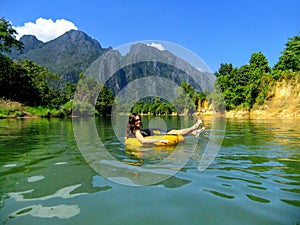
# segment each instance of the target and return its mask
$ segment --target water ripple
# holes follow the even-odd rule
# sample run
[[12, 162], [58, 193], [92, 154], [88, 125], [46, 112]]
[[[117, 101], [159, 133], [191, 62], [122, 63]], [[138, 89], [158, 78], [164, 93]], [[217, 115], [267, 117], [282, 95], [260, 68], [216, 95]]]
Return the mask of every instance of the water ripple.
[[267, 199], [260, 197], [248, 194], [245, 195], [250, 199], [250, 200], [262, 203], [270, 203], [271, 201]]
[[219, 197], [230, 199], [234, 199], [235, 197], [234, 196], [223, 193], [217, 191], [205, 189], [202, 191], [205, 191], [215, 195]]

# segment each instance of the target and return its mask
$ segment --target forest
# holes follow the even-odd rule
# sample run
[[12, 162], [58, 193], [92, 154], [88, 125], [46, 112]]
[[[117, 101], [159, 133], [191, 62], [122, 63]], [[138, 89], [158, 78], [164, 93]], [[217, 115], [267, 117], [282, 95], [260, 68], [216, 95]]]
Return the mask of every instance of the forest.
[[[22, 52], [23, 44], [15, 38], [16, 32], [8, 21], [1, 17], [0, 24], [0, 118], [33, 116], [44, 117], [67, 117], [72, 115], [72, 108], [83, 114], [100, 116], [110, 114], [112, 106], [115, 100], [113, 93], [104, 85], [91, 80], [87, 84], [84, 73], [79, 73], [80, 80], [76, 83], [68, 82], [55, 73], [49, 72], [48, 69], [29, 60], [12, 60], [6, 53], [14, 49]], [[226, 110], [242, 109], [250, 110], [254, 104], [262, 105], [269, 96], [270, 91], [275, 83], [282, 80], [292, 80], [296, 82], [300, 82], [300, 36], [299, 35], [289, 38], [282, 52], [277, 63], [271, 68], [266, 57], [262, 52], [253, 53], [250, 57], [249, 63], [239, 67], [235, 67], [230, 63], [222, 63], [219, 69], [214, 74], [216, 78], [215, 86], [219, 93], [206, 93], [200, 92], [186, 82], [181, 82], [181, 89], [178, 89], [178, 99], [171, 103], [157, 97], [144, 99], [136, 103], [132, 108], [132, 112], [148, 114], [180, 114], [184, 113], [191, 114], [202, 108], [204, 101], [211, 102], [216, 95], [220, 95], [224, 101], [224, 106]], [[89, 91], [97, 89], [99, 94], [95, 105], [92, 100], [86, 104], [82, 104], [73, 101], [77, 85], [88, 85], [82, 89]], [[215, 110], [219, 107], [215, 105]], [[89, 85], [93, 85], [92, 89]]]

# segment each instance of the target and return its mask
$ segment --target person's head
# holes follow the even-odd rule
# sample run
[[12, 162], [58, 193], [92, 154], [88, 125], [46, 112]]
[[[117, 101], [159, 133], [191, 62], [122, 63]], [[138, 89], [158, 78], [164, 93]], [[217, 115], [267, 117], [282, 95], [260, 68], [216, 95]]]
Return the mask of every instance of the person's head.
[[140, 115], [136, 113], [133, 113], [129, 115], [128, 125], [132, 128], [134, 129], [142, 127], [141, 117]]
[[129, 115], [128, 125], [127, 126], [126, 133], [126, 137], [128, 138], [130, 137], [130, 133], [135, 133], [135, 130], [140, 129], [142, 126], [141, 117], [137, 113], [133, 113]]

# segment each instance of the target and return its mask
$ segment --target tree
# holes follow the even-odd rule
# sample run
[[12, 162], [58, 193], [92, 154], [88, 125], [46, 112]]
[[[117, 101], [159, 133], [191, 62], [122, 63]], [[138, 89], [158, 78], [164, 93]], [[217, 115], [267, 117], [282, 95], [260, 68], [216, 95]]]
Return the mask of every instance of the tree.
[[34, 106], [45, 105], [57, 107], [65, 102], [63, 94], [61, 92], [62, 88], [60, 86], [62, 82], [60, 78], [56, 75], [50, 72], [45, 68], [32, 62], [33, 61], [26, 60], [22, 62], [14, 62], [8, 57], [4, 55], [0, 55], [0, 96], [11, 100], [18, 101], [25, 104]]
[[66, 102], [65, 97], [62, 92], [63, 91], [61, 86], [63, 82], [59, 76], [50, 72], [46, 68], [35, 63], [29, 60], [22, 61], [22, 66], [27, 72], [27, 78], [31, 81], [32, 89], [37, 92], [36, 97], [38, 97], [38, 101], [32, 102], [30, 98], [28, 100], [30, 104], [39, 105], [47, 105], [53, 107], [57, 107], [61, 105]]
[[10, 52], [12, 47], [16, 48], [19, 50], [21, 50], [23, 48], [23, 44], [15, 38], [15, 34], [17, 34], [16, 30], [12, 28], [12, 25], [6, 20], [2, 17], [1, 19], [0, 17], [0, 55], [2, 51], [3, 52]]
[[[196, 107], [194, 101], [193, 103], [192, 99], [187, 92], [183, 89], [186, 89], [182, 87], [182, 86], [177, 88], [178, 95], [177, 99], [172, 102], [176, 110], [179, 114], [186, 113], [191, 114], [196, 111]], [[183, 83], [182, 84], [184, 87]]]
[[[256, 53], [251, 54], [250, 62], [250, 74], [251, 74], [250, 78], [249, 83], [246, 88], [246, 97], [245, 101], [249, 107], [252, 107], [257, 100], [258, 97], [263, 90], [264, 88], [262, 85], [262, 77], [265, 76], [271, 72], [271, 68], [269, 66], [267, 58], [260, 52]], [[260, 99], [260, 103], [263, 103], [262, 99]]]
[[0, 55], [0, 96], [12, 100], [21, 102], [27, 104], [31, 105], [40, 104], [40, 96], [35, 86], [34, 79], [32, 75], [28, 73], [27, 69], [24, 67], [24, 63], [20, 62], [13, 62], [11, 59], [4, 55]]
[[99, 93], [96, 103], [95, 109], [102, 115], [107, 115], [111, 114], [112, 104], [113, 106], [114, 101], [114, 97], [112, 92], [104, 85], [103, 85]]
[[231, 63], [229, 64], [225, 63], [221, 63], [219, 70], [214, 74], [218, 77], [221, 76], [225, 76], [231, 74], [231, 73], [233, 69], [233, 65]]
[[267, 58], [260, 52], [252, 54], [248, 64], [244, 65], [239, 68], [233, 68], [232, 64], [221, 64], [219, 71], [216, 73], [217, 77], [217, 86], [223, 93], [225, 105], [227, 109], [234, 109], [239, 106], [241, 106], [244, 108], [249, 109], [253, 106], [260, 91], [261, 77], [265, 74], [270, 72], [271, 68], [269, 67]]
[[188, 83], [186, 81], [182, 81], [184, 82], [181, 82], [181, 86], [185, 92], [186, 93], [191, 97], [194, 95], [194, 90], [192, 86]]
[[251, 56], [250, 61], [250, 65], [251, 71], [255, 71], [261, 73], [269, 73], [271, 70], [271, 68], [269, 67], [267, 58], [260, 52], [256, 53], [253, 53]]
[[289, 40], [286, 45], [286, 47], [282, 53], [277, 64], [275, 64], [274, 69], [274, 70], [285, 71], [291, 71], [293, 72], [300, 71], [300, 36], [298, 35], [291, 38], [289, 38]]

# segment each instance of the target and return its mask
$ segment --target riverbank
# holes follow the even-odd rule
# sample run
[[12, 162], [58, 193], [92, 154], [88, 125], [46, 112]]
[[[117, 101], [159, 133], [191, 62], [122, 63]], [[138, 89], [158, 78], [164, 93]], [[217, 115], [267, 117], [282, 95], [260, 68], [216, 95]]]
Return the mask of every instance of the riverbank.
[[72, 110], [71, 104], [66, 103], [63, 107], [60, 107], [60, 109], [51, 108], [43, 106], [31, 107], [33, 106], [27, 106], [21, 103], [0, 98], [0, 119], [13, 118], [42, 118], [59, 117], [57, 118], [67, 117], [72, 114], [71, 113], [71, 108]]
[[[208, 111], [201, 113], [196, 113], [192, 115], [199, 116], [210, 117], [215, 115], [224, 116], [227, 118], [249, 118], [253, 119], [256, 118], [260, 119], [277, 118], [300, 118], [300, 109], [294, 105], [292, 107], [280, 108], [276, 108], [268, 107], [268, 105], [264, 105], [258, 107], [251, 110], [232, 110], [228, 111], [224, 114], [216, 114], [212, 111]], [[39, 108], [29, 107], [19, 105], [20, 103], [10, 103], [10, 105], [18, 105], [18, 106], [11, 109], [10, 106], [7, 108], [3, 108], [3, 105], [0, 104], [0, 119], [8, 119], [31, 118], [60, 118], [69, 117], [72, 115], [65, 115], [62, 113], [57, 113], [57, 110], [52, 110], [45, 108], [37, 107]], [[178, 114], [169, 114], [172, 116], [178, 116]], [[143, 115], [149, 115], [148, 113]]]
[[226, 117], [235, 118], [246, 118], [244, 117], [257, 118], [300, 118], [300, 81], [298, 76], [293, 79], [287, 80], [287, 79], [277, 82], [270, 86], [270, 90], [268, 95], [265, 100], [263, 105], [255, 104], [252, 109], [248, 110], [234, 110], [226, 112]]
[[[231, 110], [226, 112], [226, 117], [231, 118], [300, 118], [300, 76], [296, 76], [291, 79], [284, 79], [275, 83], [269, 87], [269, 93], [262, 105], [255, 104], [250, 110], [242, 109]], [[32, 107], [26, 106], [20, 103], [2, 99], [0, 99], [0, 118], [38, 118], [40, 117], [44, 118], [55, 117], [67, 117], [71, 116], [72, 105], [71, 102], [67, 103], [59, 109], [53, 109], [46, 107]], [[207, 109], [205, 112], [197, 113], [195, 115], [211, 116], [213, 113]], [[177, 115], [176, 113], [171, 115]]]

